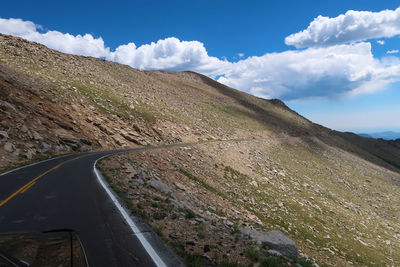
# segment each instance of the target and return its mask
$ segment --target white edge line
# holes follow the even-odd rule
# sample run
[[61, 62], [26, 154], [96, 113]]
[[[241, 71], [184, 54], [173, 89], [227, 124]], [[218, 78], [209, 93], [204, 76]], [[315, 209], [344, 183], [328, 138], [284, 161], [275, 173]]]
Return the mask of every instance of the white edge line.
[[46, 160], [35, 162], [31, 164], [22, 166], [15, 169], [10, 170], [0, 174], [0, 176], [2, 176], [10, 173], [13, 172], [29, 167], [42, 163], [52, 160], [73, 155], [82, 154], [80, 153], [70, 153], [72, 154], [61, 155], [56, 157], [50, 158]]
[[146, 251], [156, 265], [160, 267], [165, 267], [167, 266], [160, 257], [150, 244], [134, 222], [133, 222], [131, 218], [127, 212], [119, 202], [115, 196], [111, 191], [109, 187], [103, 179], [101, 174], [96, 167], [97, 161], [110, 155], [106, 155], [96, 160], [93, 167], [94, 172], [98, 180], [113, 202], [120, 212], [123, 217]]

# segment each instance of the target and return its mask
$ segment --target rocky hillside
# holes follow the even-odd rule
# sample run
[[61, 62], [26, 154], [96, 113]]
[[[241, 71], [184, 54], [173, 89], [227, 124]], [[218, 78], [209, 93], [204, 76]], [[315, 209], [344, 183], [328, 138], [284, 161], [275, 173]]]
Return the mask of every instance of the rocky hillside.
[[320, 265], [395, 266], [400, 264], [400, 198], [400, 140], [389, 141], [364, 138], [351, 133], [336, 132], [313, 123], [288, 108], [282, 101], [261, 99], [220, 84], [210, 78], [192, 72], [141, 71], [127, 66], [94, 58], [64, 54], [16, 37], [0, 35], [0, 168], [7, 168], [13, 165], [57, 154], [90, 150], [177, 143], [200, 143], [195, 145], [116, 156], [103, 161], [100, 166], [110, 182], [133, 212], [140, 214], [184, 257], [194, 260], [198, 256], [208, 264], [246, 264], [258, 262], [265, 266], [274, 261], [289, 265], [297, 261], [255, 240], [264, 232], [279, 230], [295, 241], [303, 258], [302, 265], [310, 264], [305, 258], [310, 257]]
[[272, 101], [256, 98], [222, 85], [204, 76], [189, 72], [176, 73], [156, 71], [152, 72], [136, 70], [127, 66], [89, 57], [81, 57], [60, 53], [49, 49], [44, 46], [11, 36], [0, 35], [0, 82], [1, 86], [0, 101], [1, 130], [0, 136], [4, 144], [0, 148], [0, 167], [44, 153], [61, 153], [94, 149], [103, 149], [139, 145], [215, 139], [239, 138], [247, 135], [247, 130], [251, 129], [258, 132], [262, 135], [266, 132], [304, 134], [316, 132], [321, 129], [294, 113], [278, 100]]

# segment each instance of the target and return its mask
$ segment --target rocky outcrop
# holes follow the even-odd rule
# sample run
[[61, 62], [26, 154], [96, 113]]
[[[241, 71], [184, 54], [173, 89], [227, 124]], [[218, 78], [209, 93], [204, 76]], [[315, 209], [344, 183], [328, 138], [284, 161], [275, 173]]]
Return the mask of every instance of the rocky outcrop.
[[280, 253], [285, 256], [289, 257], [293, 257], [298, 258], [298, 249], [296, 243], [279, 230], [275, 230], [268, 232], [263, 232], [247, 228], [242, 231], [242, 235], [250, 237], [253, 241], [254, 239], [258, 244], [262, 245], [266, 245], [272, 248]]
[[149, 185], [158, 191], [167, 195], [171, 195], [172, 193], [172, 189], [167, 185], [161, 181], [159, 180], [151, 179], [148, 183]]

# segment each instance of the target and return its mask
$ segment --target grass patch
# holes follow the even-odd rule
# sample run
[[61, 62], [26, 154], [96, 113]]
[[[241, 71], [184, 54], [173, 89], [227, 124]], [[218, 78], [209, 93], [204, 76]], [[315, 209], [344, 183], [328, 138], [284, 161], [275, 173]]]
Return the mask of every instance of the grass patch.
[[313, 267], [313, 262], [311, 260], [302, 258], [303, 259], [299, 259], [298, 258], [297, 263], [301, 264], [302, 267]]
[[210, 185], [201, 179], [182, 168], [178, 168], [178, 171], [193, 181], [194, 181], [203, 187], [207, 190], [215, 194], [224, 198], [228, 198], [227, 197], [225, 194], [214, 187]]
[[251, 260], [256, 262], [260, 260], [260, 251], [258, 247], [251, 247], [246, 250], [246, 256], [251, 259]]
[[282, 267], [283, 265], [282, 260], [279, 258], [273, 257], [271, 258], [267, 258], [263, 260], [259, 266], [262, 267]]
[[154, 232], [159, 236], [162, 237], [163, 235], [163, 231], [161, 227], [153, 227]]

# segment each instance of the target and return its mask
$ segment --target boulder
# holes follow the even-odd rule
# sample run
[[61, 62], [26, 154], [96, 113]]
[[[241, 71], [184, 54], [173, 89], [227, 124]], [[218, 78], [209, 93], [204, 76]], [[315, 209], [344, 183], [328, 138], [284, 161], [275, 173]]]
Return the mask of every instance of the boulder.
[[264, 244], [269, 246], [283, 255], [289, 257], [298, 257], [298, 249], [296, 243], [279, 230], [276, 230], [268, 232], [263, 232], [247, 228], [242, 231], [242, 234], [248, 236], [259, 244]]
[[47, 152], [52, 149], [52, 146], [49, 144], [45, 142], [42, 142], [42, 148], [40, 150], [41, 153], [43, 153]]
[[121, 132], [120, 135], [127, 140], [138, 145], [146, 145], [146, 143], [142, 140], [141, 140], [136, 136], [131, 135], [133, 134], [129, 134], [125, 132]]
[[22, 155], [27, 159], [32, 159], [32, 158], [34, 154], [34, 152], [30, 149], [29, 149]]
[[15, 107], [13, 107], [15, 106], [9, 103], [10, 102], [2, 101], [0, 99], [0, 109], [4, 111], [12, 111], [16, 112], [17, 111]]
[[172, 194], [172, 191], [170, 187], [161, 181], [159, 180], [151, 179], [148, 184], [156, 190], [168, 195]]
[[20, 155], [21, 149], [18, 148], [16, 149], [15, 150], [13, 153], [14, 156], [17, 157]]
[[12, 153], [14, 151], [15, 147], [12, 143], [8, 142], [6, 142], [4, 146], [4, 150], [10, 153]]
[[35, 131], [34, 130], [33, 135], [34, 140], [43, 140], [43, 138], [40, 134]]
[[5, 131], [0, 131], [0, 138], [4, 139], [4, 140], [9, 138], [7, 137], [9, 137], [7, 132]]
[[20, 131], [24, 133], [27, 133], [29, 130], [27, 126], [26, 125], [22, 125], [20, 128]]
[[184, 185], [178, 182], [174, 182], [174, 186], [175, 185], [177, 189], [179, 189], [183, 191], [186, 191], [187, 189]]

